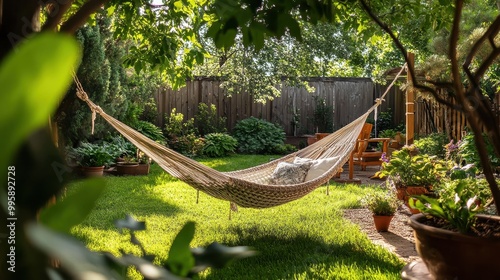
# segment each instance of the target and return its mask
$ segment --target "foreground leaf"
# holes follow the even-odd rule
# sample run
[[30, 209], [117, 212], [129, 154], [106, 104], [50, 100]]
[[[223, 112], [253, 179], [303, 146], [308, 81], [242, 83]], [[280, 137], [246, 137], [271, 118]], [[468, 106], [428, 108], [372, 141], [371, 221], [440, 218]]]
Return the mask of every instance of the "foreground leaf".
[[104, 180], [98, 178], [86, 180], [83, 187], [79, 189], [71, 195], [68, 196], [63, 200], [48, 208], [46, 208], [41, 212], [40, 221], [49, 228], [56, 231], [69, 234], [72, 227], [81, 223], [93, 209], [97, 200], [105, 188]]
[[168, 257], [167, 264], [170, 270], [175, 274], [181, 276], [186, 276], [194, 265], [195, 261], [189, 246], [194, 236], [195, 226], [194, 222], [187, 222], [184, 226], [173, 241]]
[[54, 232], [39, 224], [27, 224], [27, 236], [32, 243], [39, 249], [47, 255], [59, 260], [61, 266], [73, 279], [90, 280], [121, 279], [118, 275], [114, 273], [107, 267], [104, 256], [90, 251], [81, 243], [71, 237]]
[[79, 47], [73, 38], [59, 34], [46, 33], [37, 35], [23, 43], [5, 59], [0, 67], [0, 87], [2, 91], [0, 98], [0, 103], [3, 107], [0, 111], [0, 130], [3, 135], [9, 137], [0, 137], [0, 152], [2, 156], [0, 160], [0, 165], [3, 169], [7, 164], [15, 150], [24, 138], [37, 128], [45, 125], [58, 104], [70, 83], [71, 74], [77, 63], [79, 55]]

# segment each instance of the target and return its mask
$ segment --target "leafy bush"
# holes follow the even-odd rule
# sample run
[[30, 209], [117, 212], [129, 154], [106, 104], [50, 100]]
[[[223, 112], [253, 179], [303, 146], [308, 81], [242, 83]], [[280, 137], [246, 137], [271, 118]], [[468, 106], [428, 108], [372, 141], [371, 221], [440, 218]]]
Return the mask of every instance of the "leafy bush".
[[395, 139], [396, 136], [398, 132], [396, 130], [392, 129], [386, 129], [384, 130], [379, 132], [378, 137], [383, 138], [388, 138]]
[[108, 166], [112, 164], [114, 159], [118, 156], [121, 151], [109, 146], [112, 144], [103, 144], [99, 145], [86, 142], [83, 142], [79, 147], [70, 149], [68, 152], [68, 156], [78, 164], [81, 166], [92, 167], [104, 166]]
[[176, 151], [188, 156], [194, 156], [199, 154], [203, 148], [204, 142], [197, 136], [195, 127], [194, 126], [194, 119], [189, 119], [188, 121], [184, 121], [184, 115], [181, 113], [176, 113], [176, 109], [174, 108], [171, 113], [166, 119], [165, 130], [167, 137], [167, 143], [169, 147]]
[[444, 147], [449, 141], [448, 136], [443, 133], [432, 133], [425, 137], [423, 137], [415, 141], [414, 145], [419, 149], [419, 153], [433, 156], [437, 156], [441, 158], [445, 158], [446, 154]]
[[380, 133], [379, 133], [378, 137], [390, 137], [388, 136], [381, 136], [381, 132], [383, 131], [390, 130], [394, 130], [394, 132], [397, 132], [393, 123], [393, 114], [391, 108], [389, 108], [385, 111], [379, 113], [377, 120], [377, 129]]
[[316, 132], [333, 132], [333, 107], [327, 105], [324, 98], [315, 97], [316, 107], [313, 116], [313, 122], [317, 130]]
[[476, 196], [483, 206], [491, 198], [491, 194], [489, 188], [488, 182], [484, 179], [468, 178], [464, 178], [466, 179], [448, 180], [442, 184], [439, 184], [435, 189], [436, 194], [439, 196], [440, 200], [454, 201], [455, 197], [455, 192], [458, 186], [463, 184], [467, 186], [461, 191], [463, 195], [469, 198]]
[[204, 146], [204, 139], [200, 138], [193, 134], [184, 135], [168, 140], [168, 146], [172, 149], [184, 155], [192, 157], [200, 154]]
[[256, 154], [267, 154], [276, 152], [277, 146], [284, 145], [285, 133], [283, 129], [279, 126], [261, 119], [258, 119], [254, 117], [250, 117], [236, 123], [233, 131], [233, 135], [239, 143], [238, 149], [241, 153]]
[[223, 133], [227, 132], [226, 123], [226, 117], [219, 117], [217, 113], [217, 109], [214, 104], [208, 105], [204, 103], [199, 103], [198, 107], [198, 111], [195, 117], [195, 125], [197, 128], [200, 135], [204, 136], [211, 133]]
[[469, 186], [467, 180], [457, 180], [442, 194], [446, 194], [438, 199], [431, 198], [424, 195], [415, 197], [417, 201], [411, 200], [409, 201], [410, 207], [417, 209], [424, 213], [445, 221], [452, 227], [465, 234], [471, 231], [471, 229], [476, 219], [476, 214], [483, 208], [477, 202], [478, 197], [473, 193], [468, 190]]
[[282, 145], [279, 145], [275, 147], [275, 152], [276, 154], [280, 154], [284, 155], [292, 153], [297, 151], [298, 150], [297, 147], [291, 144], [286, 144]]
[[176, 108], [173, 108], [170, 115], [165, 118], [165, 132], [168, 138], [170, 139], [185, 135], [193, 134], [196, 135], [196, 130], [194, 126], [194, 119], [189, 119], [188, 121], [184, 121], [184, 114], [176, 112]]
[[382, 192], [371, 192], [366, 195], [362, 200], [362, 204], [370, 210], [374, 215], [385, 216], [393, 216], [399, 206], [399, 201], [394, 193], [390, 192], [380, 193]]
[[416, 149], [414, 145], [409, 146], [404, 146], [401, 150], [392, 152], [390, 160], [386, 160], [384, 155], [383, 157], [382, 170], [376, 173], [380, 176], [388, 176], [396, 185], [407, 186], [425, 186], [434, 185], [439, 182], [440, 179], [444, 177], [448, 168], [447, 162], [438, 159], [434, 156], [430, 156], [427, 154], [416, 154]]
[[[481, 168], [481, 165], [478, 153], [476, 148], [473, 134], [467, 134], [461, 141], [458, 148], [460, 157], [468, 164], [474, 164], [476, 167]], [[500, 166], [500, 159], [496, 155], [494, 151], [494, 147], [489, 140], [486, 134], [483, 134], [483, 138], [486, 144], [486, 148], [488, 153], [490, 162], [491, 162], [493, 167]]]
[[145, 121], [138, 121], [137, 125], [135, 128], [138, 132], [157, 142], [161, 144], [165, 144], [165, 138], [160, 128], [155, 125], [155, 124]]
[[137, 152], [137, 148], [130, 142], [124, 138], [120, 136], [118, 136], [111, 138], [108, 143], [110, 143], [110, 145], [113, 145], [120, 153], [116, 156], [119, 157], [126, 155], [129, 156], [134, 156]]
[[202, 150], [202, 154], [211, 157], [222, 157], [235, 152], [238, 144], [237, 140], [228, 134], [224, 133], [210, 133], [205, 136], [205, 144]]

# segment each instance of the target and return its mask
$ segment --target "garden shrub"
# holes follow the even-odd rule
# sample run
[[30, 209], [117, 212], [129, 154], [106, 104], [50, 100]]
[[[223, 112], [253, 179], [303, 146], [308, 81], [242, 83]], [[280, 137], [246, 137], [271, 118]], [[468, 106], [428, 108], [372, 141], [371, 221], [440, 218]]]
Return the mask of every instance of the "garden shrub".
[[198, 137], [194, 125], [194, 119], [192, 118], [187, 121], [184, 121], [184, 115], [181, 113], [177, 113], [175, 107], [169, 116], [165, 120], [165, 133], [167, 136], [167, 143], [170, 148], [185, 155], [189, 156], [193, 156], [198, 155], [201, 151], [204, 144], [203, 140]]
[[211, 157], [223, 157], [235, 152], [238, 144], [237, 140], [233, 137], [226, 133], [210, 133], [205, 136], [205, 142], [204, 146], [202, 150], [202, 154]]
[[238, 149], [240, 153], [255, 154], [266, 154], [275, 153], [278, 146], [284, 145], [285, 133], [283, 129], [279, 126], [261, 119], [251, 117], [237, 122], [233, 130], [233, 135], [238, 142]]
[[421, 154], [435, 155], [441, 158], [445, 158], [446, 154], [444, 147], [449, 141], [448, 136], [443, 133], [433, 133], [414, 141], [416, 142], [413, 144], [416, 146]]
[[[468, 164], [474, 164], [477, 168], [481, 168], [481, 165], [478, 153], [476, 148], [473, 134], [468, 134], [463, 138], [458, 146], [459, 153], [459, 157], [463, 160]], [[490, 161], [493, 167], [500, 166], [500, 159], [496, 155], [492, 144], [486, 134], [483, 134], [483, 138], [486, 144], [487, 153], [488, 153]]]
[[325, 132], [323, 133], [333, 132], [333, 106], [326, 105], [326, 99], [322, 98], [316, 96], [315, 99], [316, 103], [316, 107], [313, 116], [313, 122], [317, 130], [316, 132]]
[[208, 105], [204, 103], [199, 103], [198, 107], [198, 111], [195, 117], [195, 124], [201, 137], [211, 133], [223, 133], [227, 132], [226, 123], [226, 117], [219, 117], [217, 113], [217, 109], [214, 104]]
[[168, 145], [170, 148], [180, 153], [191, 157], [196, 156], [200, 154], [204, 146], [204, 139], [200, 138], [193, 134], [183, 135], [170, 140], [169, 139]]
[[398, 132], [394, 129], [386, 129], [384, 130], [379, 132], [378, 137], [381, 138], [388, 138], [395, 139], [396, 136]]
[[158, 143], [165, 144], [165, 138], [160, 128], [154, 124], [146, 121], [138, 121], [136, 126], [135, 129], [140, 133], [144, 135]]
[[137, 152], [137, 148], [129, 141], [121, 136], [115, 136], [108, 140], [107, 141], [107, 142], [120, 152], [117, 156], [117, 157], [126, 156], [134, 156]]
[[476, 196], [479, 201], [481, 201], [482, 205], [485, 205], [487, 201], [491, 199], [491, 194], [488, 183], [485, 179], [465, 178], [466, 179], [448, 180], [441, 184], [435, 187], [436, 192], [442, 201], [455, 201], [455, 190], [458, 185], [464, 185], [466, 186], [463, 190], [465, 197], [473, 198], [472, 197]]
[[286, 144], [282, 145], [277, 145], [275, 148], [275, 153], [278, 154], [286, 155], [297, 151], [298, 150], [297, 147], [291, 144]]
[[196, 130], [194, 124], [194, 119], [192, 118], [184, 122], [184, 114], [176, 112], [176, 108], [173, 108], [170, 115], [165, 118], [165, 133], [167, 138], [171, 138], [178, 137], [183, 135], [196, 134]]
[[384, 137], [379, 134], [383, 131], [395, 129], [395, 125], [393, 123], [393, 114], [391, 108], [389, 108], [385, 111], [379, 113], [377, 120], [377, 130], [379, 133], [378, 137]]

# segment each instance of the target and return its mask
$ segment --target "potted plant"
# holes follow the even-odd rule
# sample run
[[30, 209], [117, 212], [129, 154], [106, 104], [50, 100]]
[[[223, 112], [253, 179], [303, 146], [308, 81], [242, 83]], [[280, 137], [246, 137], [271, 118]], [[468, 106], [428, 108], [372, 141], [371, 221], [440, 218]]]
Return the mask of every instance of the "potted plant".
[[109, 166], [113, 161], [115, 156], [106, 149], [105, 145], [91, 144], [93, 143], [83, 142], [80, 146], [71, 150], [69, 154], [76, 162], [81, 168], [82, 173], [86, 176], [103, 176], [103, 171], [105, 166]]
[[145, 175], [149, 174], [150, 165], [152, 160], [141, 151], [139, 149], [138, 154], [139, 165], [138, 168], [136, 170], [136, 175]]
[[489, 279], [500, 279], [500, 269], [498, 269], [498, 253], [500, 249], [500, 217], [480, 214], [483, 205], [482, 200], [470, 190], [471, 182], [466, 178], [455, 183], [452, 195], [444, 195], [438, 198], [431, 198], [424, 195], [416, 197], [415, 201], [410, 201], [410, 206], [420, 210], [423, 214], [413, 215], [410, 219], [410, 226], [415, 230], [416, 248], [431, 274], [437, 279]]
[[374, 192], [367, 195], [363, 198], [363, 204], [372, 212], [375, 226], [378, 232], [384, 232], [388, 231], [389, 226], [392, 219], [399, 206], [399, 201], [396, 197], [392, 192], [387, 192], [383, 193], [379, 192]]
[[394, 186], [398, 198], [407, 203], [412, 195], [428, 194], [432, 192], [433, 185], [440, 181], [445, 176], [448, 169], [448, 165], [446, 161], [425, 154], [421, 155], [413, 144], [409, 146], [404, 146], [401, 150], [393, 152], [390, 159], [383, 155], [382, 170], [376, 174], [379, 178], [387, 177], [390, 184]]
[[[497, 104], [485, 93], [495, 79], [491, 76], [498, 74], [498, 60], [500, 53], [495, 43], [500, 33], [499, 25], [500, 17], [497, 12], [490, 21], [486, 21], [475, 29], [466, 29], [461, 26], [464, 22], [464, 10], [477, 2], [470, 2], [458, 0], [446, 4], [454, 14], [448, 25], [450, 33], [446, 35], [449, 38], [445, 53], [436, 54], [428, 70], [417, 74], [412, 53], [408, 53], [402, 43], [391, 29], [390, 25], [380, 19], [365, 0], [361, 0], [361, 5], [367, 13], [385, 32], [389, 34], [406, 61], [410, 92], [418, 91], [423, 94], [429, 95], [439, 102], [461, 113], [467, 122], [467, 127], [472, 133], [483, 174], [489, 185], [489, 189], [495, 206], [497, 215], [500, 214], [500, 189], [494, 173], [494, 163], [490, 157], [494, 153], [498, 158], [500, 154], [500, 129]], [[410, 225], [414, 228], [417, 250], [434, 279], [500, 279], [500, 267], [498, 263], [498, 253], [500, 249], [500, 238], [497, 230], [500, 226], [499, 216], [482, 216], [476, 214], [476, 206], [457, 189], [456, 196], [441, 201], [430, 198], [422, 198], [413, 205], [427, 214], [414, 215], [410, 219]], [[486, 132], [486, 138], [494, 147], [493, 152], [488, 152], [487, 143], [482, 133]], [[465, 233], [460, 233], [456, 225], [465, 222]]]
[[123, 160], [119, 162], [117, 162], [116, 166], [116, 170], [118, 174], [123, 175], [135, 175], [137, 169], [139, 165], [139, 161], [138, 160], [135, 156], [130, 156], [126, 155], [120, 158]]

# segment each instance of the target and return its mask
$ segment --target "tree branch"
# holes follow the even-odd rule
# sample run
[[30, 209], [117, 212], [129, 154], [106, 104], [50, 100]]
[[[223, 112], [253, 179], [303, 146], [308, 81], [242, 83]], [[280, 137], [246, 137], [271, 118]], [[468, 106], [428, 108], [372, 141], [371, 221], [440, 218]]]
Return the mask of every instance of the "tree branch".
[[461, 14], [463, 6], [463, 0], [457, 0], [455, 5], [454, 18], [451, 33], [449, 45], [449, 57], [451, 65], [451, 69], [452, 81], [454, 87], [457, 94], [457, 98], [459, 98], [461, 102], [460, 103], [464, 104], [465, 98], [465, 91], [461, 82], [460, 73], [460, 69], [458, 65], [457, 54], [457, 47], [459, 35]]
[[[49, 10], [52, 9], [49, 13], [47, 20], [43, 26], [41, 31], [52, 30], [56, 30], [63, 16], [71, 6], [72, 5], [74, 1], [72, 0], [71, 1], [67, 1], [62, 4], [57, 3], [59, 2], [54, 2], [54, 4], [52, 4], [52, 7], [46, 6]], [[56, 14], [52, 14], [55, 10], [56, 8], [57, 10]]]
[[[491, 109], [493, 104], [483, 96], [480, 86], [480, 81], [488, 69], [493, 64], [500, 54], [500, 49], [495, 44], [494, 39], [500, 31], [500, 16], [498, 16], [492, 23], [486, 31], [474, 44], [462, 66], [463, 69], [466, 74], [471, 85], [467, 93], [468, 98], [475, 99], [478, 106], [476, 110], [481, 123], [483, 123], [488, 131], [493, 143], [500, 143], [500, 132], [498, 129], [498, 125], [496, 117]], [[487, 40], [491, 43], [492, 50], [486, 59], [481, 64], [474, 74], [470, 71], [470, 65], [476, 54]], [[494, 146], [496, 154], [500, 156], [500, 144], [495, 144]]]
[[101, 7], [110, 0], [89, 0], [72, 16], [61, 26], [60, 31], [63, 32], [73, 34], [79, 28], [84, 25], [90, 15], [97, 11]]
[[392, 31], [388, 25], [381, 21], [379, 17], [374, 13], [368, 5], [365, 0], [359, 0], [363, 8], [372, 19], [381, 27], [383, 31], [387, 33], [391, 38], [404, 57], [405, 61], [407, 64], [407, 68], [411, 75], [412, 83], [415, 88], [431, 93], [437, 101], [446, 105], [452, 108], [456, 107], [456, 105], [440, 97], [436, 90], [432, 88], [418, 83], [414, 66], [410, 66], [409, 59], [408, 61], [407, 51], [404, 47], [400, 41]]
[[494, 176], [491, 164], [488, 156], [488, 152], [486, 149], [486, 144], [482, 135], [482, 131], [480, 125], [484, 121], [478, 121], [478, 119], [473, 116], [472, 112], [467, 112], [467, 119], [472, 130], [474, 134], [474, 139], [478, 153], [485, 177], [489, 185], [490, 190], [497, 210], [497, 215], [500, 211], [500, 194], [498, 185]]

